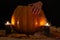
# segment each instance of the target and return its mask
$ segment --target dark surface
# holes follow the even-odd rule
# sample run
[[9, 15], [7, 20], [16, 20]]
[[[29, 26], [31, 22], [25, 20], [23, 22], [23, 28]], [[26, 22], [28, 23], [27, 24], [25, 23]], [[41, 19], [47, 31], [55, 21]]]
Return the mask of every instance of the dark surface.
[[[33, 3], [39, 1], [39, 0], [33, 0], [33, 1], [32, 0], [25, 0], [23, 1], [23, 0], [17, 0], [16, 2], [15, 0], [0, 0], [0, 29], [1, 27], [3, 28], [4, 27], [4, 24], [6, 21], [10, 21], [11, 15], [12, 15], [15, 8], [19, 5], [26, 5], [30, 3]], [[43, 6], [42, 9], [43, 9], [47, 18], [47, 19], [49, 22], [52, 23], [52, 25], [54, 25], [54, 26], [60, 26], [59, 20], [60, 21], [60, 16], [59, 16], [60, 11], [58, 10], [60, 7], [59, 7], [59, 4], [60, 2], [56, 0], [41, 0], [43, 4]], [[3, 26], [3, 27], [2, 27]]]

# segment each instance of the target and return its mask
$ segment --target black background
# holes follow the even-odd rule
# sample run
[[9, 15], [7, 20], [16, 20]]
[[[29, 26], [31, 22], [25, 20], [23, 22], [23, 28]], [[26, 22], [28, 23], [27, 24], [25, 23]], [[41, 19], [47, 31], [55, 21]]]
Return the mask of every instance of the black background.
[[10, 21], [11, 15], [12, 15], [15, 8], [19, 5], [26, 5], [30, 3], [39, 2], [37, 1], [42, 1], [43, 5], [42, 9], [44, 10], [47, 20], [54, 26], [55, 26], [59, 27], [60, 25], [60, 12], [59, 8], [60, 10], [59, 4], [60, 2], [57, 0], [16, 0], [18, 1], [14, 0], [0, 0], [0, 29], [2, 27], [3, 29], [4, 24], [6, 21]]

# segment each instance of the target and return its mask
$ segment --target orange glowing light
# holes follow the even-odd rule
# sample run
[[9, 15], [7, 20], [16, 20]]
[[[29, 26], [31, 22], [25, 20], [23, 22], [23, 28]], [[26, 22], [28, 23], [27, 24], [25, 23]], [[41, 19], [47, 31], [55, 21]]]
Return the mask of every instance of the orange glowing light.
[[39, 24], [39, 26], [44, 26], [46, 24], [46, 20], [41, 20]]
[[38, 24], [37, 20], [35, 23], [36, 27]]
[[19, 21], [17, 21], [17, 24], [19, 24]]
[[41, 23], [40, 21], [40, 26], [45, 24], [44, 23], [43, 20]]
[[13, 16], [12, 18], [11, 23], [13, 25], [15, 25], [15, 21]]

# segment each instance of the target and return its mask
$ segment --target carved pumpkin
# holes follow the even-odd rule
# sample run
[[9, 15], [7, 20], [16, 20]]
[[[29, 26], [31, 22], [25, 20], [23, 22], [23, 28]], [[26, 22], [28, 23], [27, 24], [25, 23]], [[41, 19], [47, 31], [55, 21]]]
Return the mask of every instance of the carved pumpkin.
[[[11, 24], [13, 25], [17, 32], [18, 32], [28, 33], [26, 32], [30, 33], [35, 32], [38, 27], [39, 29], [39, 27], [44, 25], [47, 21], [45, 17], [44, 13], [42, 9], [42, 3], [40, 2], [36, 2], [38, 3], [29, 4], [26, 6], [19, 6], [21, 5], [17, 6], [18, 7], [14, 10], [11, 20]], [[38, 10], [37, 11], [37, 9], [38, 9]]]

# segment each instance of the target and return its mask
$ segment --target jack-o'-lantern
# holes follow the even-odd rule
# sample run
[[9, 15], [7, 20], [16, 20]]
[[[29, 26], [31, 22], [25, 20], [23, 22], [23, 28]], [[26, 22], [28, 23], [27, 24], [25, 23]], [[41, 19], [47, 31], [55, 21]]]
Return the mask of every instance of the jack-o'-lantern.
[[32, 33], [36, 31], [36, 29], [40, 27], [41, 26], [42, 26], [47, 23], [46, 16], [45, 18], [44, 11], [42, 9], [42, 2], [36, 2], [36, 3], [25, 5], [27, 6], [20, 6], [22, 5], [16, 6], [18, 7], [14, 10], [11, 20], [11, 24], [13, 25], [17, 32], [30, 33]]

